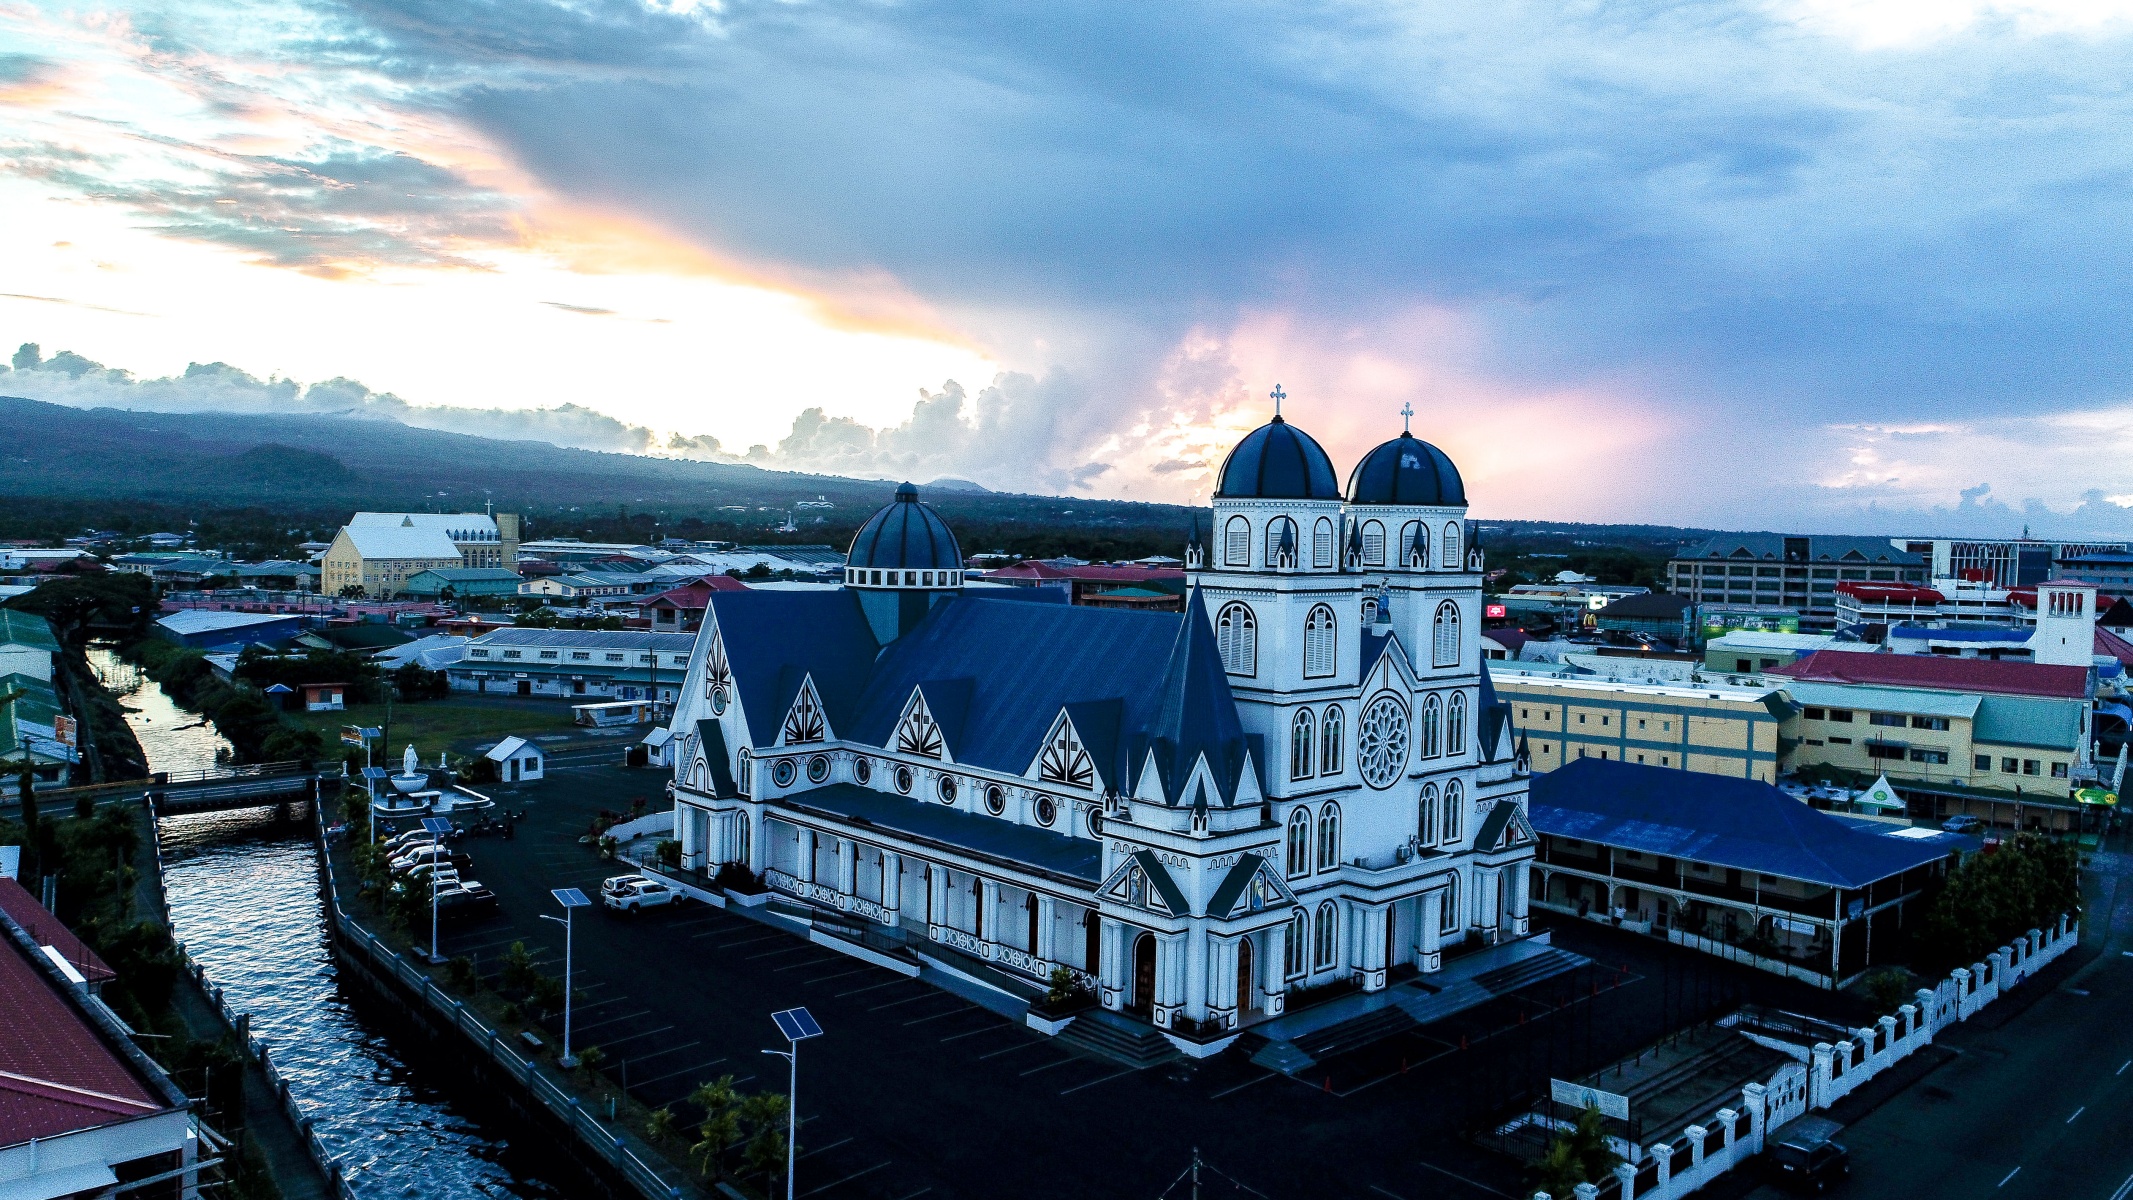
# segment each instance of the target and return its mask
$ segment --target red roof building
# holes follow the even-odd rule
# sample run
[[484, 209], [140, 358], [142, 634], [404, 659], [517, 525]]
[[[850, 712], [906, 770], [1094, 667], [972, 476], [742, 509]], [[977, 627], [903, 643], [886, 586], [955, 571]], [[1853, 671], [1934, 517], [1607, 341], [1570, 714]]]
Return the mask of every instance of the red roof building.
[[638, 612], [650, 620], [649, 628], [656, 632], [693, 632], [700, 626], [709, 604], [709, 596], [715, 592], [732, 592], [749, 590], [741, 580], [721, 574], [709, 574], [699, 579], [646, 598], [637, 604]]
[[174, 1192], [187, 1200], [197, 1197], [198, 1140], [182, 1092], [124, 1034], [107, 1010], [64, 977], [20, 921], [0, 914], [0, 1102], [0, 1195], [42, 1198], [109, 1194], [114, 1185], [170, 1178]]
[[35, 897], [15, 879], [0, 876], [0, 909], [22, 926], [40, 947], [50, 947], [82, 976], [92, 992], [99, 991], [103, 984], [115, 978], [115, 973], [98, 955], [37, 901]]
[[1766, 674], [1815, 682], [1920, 688], [1963, 692], [2079, 699], [2090, 697], [2089, 671], [2081, 667], [1934, 655], [1880, 654], [1822, 650], [1787, 666], [1770, 668]]

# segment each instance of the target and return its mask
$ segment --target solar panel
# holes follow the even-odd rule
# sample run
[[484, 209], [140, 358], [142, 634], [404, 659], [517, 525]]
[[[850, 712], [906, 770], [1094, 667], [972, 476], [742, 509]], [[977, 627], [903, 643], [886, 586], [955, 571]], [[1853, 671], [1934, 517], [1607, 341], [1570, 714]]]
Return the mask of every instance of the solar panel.
[[451, 832], [452, 824], [449, 819], [440, 817], [427, 817], [422, 819], [421, 823], [424, 830], [434, 835], [443, 835]]
[[773, 1013], [772, 1018], [784, 1036], [792, 1043], [821, 1035], [823, 1030], [806, 1008], [800, 1007]]
[[568, 909], [591, 906], [591, 902], [586, 896], [583, 891], [577, 888], [552, 889], [552, 894], [560, 905]]

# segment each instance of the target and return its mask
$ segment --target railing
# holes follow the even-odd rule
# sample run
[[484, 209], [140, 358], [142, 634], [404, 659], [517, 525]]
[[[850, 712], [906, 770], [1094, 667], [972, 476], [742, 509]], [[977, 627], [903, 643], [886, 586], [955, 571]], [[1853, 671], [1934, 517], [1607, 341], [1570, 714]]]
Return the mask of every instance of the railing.
[[643, 1195], [653, 1200], [673, 1200], [695, 1192], [665, 1178], [621, 1137], [584, 1110], [577, 1100], [536, 1066], [512, 1050], [502, 1034], [484, 1023], [462, 1003], [435, 986], [425, 974], [363, 927], [342, 908], [321, 823], [319, 845], [322, 875], [336, 934], [349, 947], [361, 950], [373, 971], [387, 975], [418, 996], [442, 1019], [475, 1043], [493, 1063], [527, 1090]]

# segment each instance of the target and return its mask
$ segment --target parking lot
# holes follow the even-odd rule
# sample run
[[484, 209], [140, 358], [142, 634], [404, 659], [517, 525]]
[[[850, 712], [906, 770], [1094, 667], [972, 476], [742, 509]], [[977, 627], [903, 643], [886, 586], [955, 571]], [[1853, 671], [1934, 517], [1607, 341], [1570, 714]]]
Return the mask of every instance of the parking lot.
[[[626, 916], [581, 910], [576, 922], [574, 1044], [605, 1050], [605, 1071], [639, 1100], [695, 1117], [683, 1099], [702, 1082], [730, 1073], [747, 1089], [785, 1090], [785, 1061], [761, 1053], [784, 1045], [767, 1014], [805, 1004], [827, 1031], [802, 1049], [797, 1195], [830, 1197], [1159, 1196], [1199, 1153], [1253, 1195], [1391, 1197], [1530, 1196], [1517, 1165], [1458, 1136], [1552, 1074], [1569, 1075], [1632, 1050], [1684, 1015], [1745, 997], [1809, 1007], [1830, 999], [1631, 935], [1589, 926], [1557, 930], [1557, 943], [1595, 961], [1451, 1018], [1336, 1055], [1293, 1078], [1250, 1063], [1248, 1044], [1209, 1061], [1136, 1069], [1077, 1052], [965, 998], [827, 949], [737, 910], [687, 904]], [[565, 946], [550, 888], [596, 888], [619, 869], [576, 840], [599, 809], [626, 812], [635, 798], [662, 804], [664, 776], [590, 754], [552, 763], [549, 780], [494, 790], [501, 805], [526, 812], [516, 840], [468, 839], [471, 873], [503, 898], [500, 916], [447, 931], [444, 953], [469, 956], [493, 980], [512, 941], [524, 941], [543, 971], [560, 974]]]

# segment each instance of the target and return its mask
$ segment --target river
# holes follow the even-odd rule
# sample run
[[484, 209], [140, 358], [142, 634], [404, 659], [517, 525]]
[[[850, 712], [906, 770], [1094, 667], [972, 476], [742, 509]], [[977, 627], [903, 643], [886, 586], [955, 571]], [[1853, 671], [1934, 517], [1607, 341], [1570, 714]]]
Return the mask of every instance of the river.
[[[253, 1033], [269, 1043], [279, 1069], [325, 1144], [341, 1158], [359, 1197], [462, 1196], [552, 1197], [562, 1194], [537, 1180], [526, 1154], [513, 1149], [503, 1129], [447, 1094], [436, 1069], [410, 1066], [342, 991], [328, 947], [314, 845], [307, 825], [276, 824], [265, 811], [164, 818], [158, 828], [164, 851], [164, 883], [176, 936], [224, 991], [233, 1010], [251, 1013]], [[103, 648], [91, 648], [89, 662], [124, 705], [151, 770], [178, 772], [212, 767], [228, 746], [218, 733], [166, 697], [160, 687]]]

